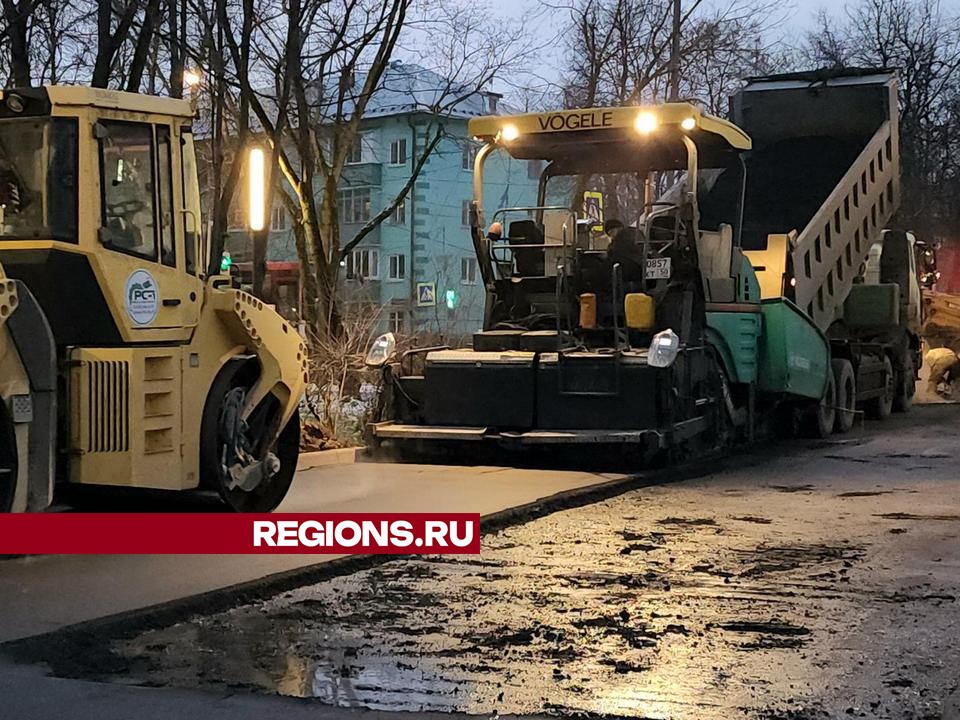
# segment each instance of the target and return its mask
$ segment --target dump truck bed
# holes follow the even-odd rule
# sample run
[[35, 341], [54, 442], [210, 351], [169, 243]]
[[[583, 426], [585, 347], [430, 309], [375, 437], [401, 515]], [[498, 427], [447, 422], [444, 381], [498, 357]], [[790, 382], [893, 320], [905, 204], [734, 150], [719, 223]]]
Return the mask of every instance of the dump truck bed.
[[[898, 114], [895, 73], [884, 70], [848, 70], [833, 72], [799, 73], [752, 78], [731, 100], [731, 119], [751, 135], [755, 148], [749, 159], [741, 243], [759, 272], [780, 272], [788, 283], [767, 283], [793, 299], [823, 332], [842, 315], [844, 302], [872, 243], [878, 241], [899, 202]], [[787, 263], [765, 255], [769, 235], [790, 235]]]

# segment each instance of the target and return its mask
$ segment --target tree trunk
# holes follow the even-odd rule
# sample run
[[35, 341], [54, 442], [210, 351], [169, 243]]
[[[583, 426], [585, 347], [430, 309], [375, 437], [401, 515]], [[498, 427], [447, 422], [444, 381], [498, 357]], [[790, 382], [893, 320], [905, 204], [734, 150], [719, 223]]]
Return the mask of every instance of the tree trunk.
[[169, 85], [169, 91], [172, 98], [182, 98], [184, 81], [184, 54], [183, 39], [180, 33], [178, 17], [178, 0], [167, 0], [168, 4], [167, 14], [169, 41], [170, 64]]
[[158, 25], [160, 9], [160, 0], [149, 0], [144, 14], [140, 32], [138, 36], [133, 58], [126, 86], [127, 92], [139, 92], [147, 62], [148, 54], [155, 30]]
[[266, 227], [261, 231], [253, 233], [252, 239], [253, 243], [252, 252], [252, 294], [257, 297], [263, 300], [268, 300], [264, 295], [265, 280], [267, 273], [267, 245], [269, 230], [270, 228]]
[[340, 330], [340, 317], [337, 307], [337, 291], [340, 256], [339, 220], [337, 216], [337, 198], [338, 178], [332, 174], [327, 174], [324, 178], [324, 189], [320, 197], [319, 220], [319, 230], [316, 240], [317, 256], [320, 261], [317, 268], [318, 284], [321, 294], [321, 329], [334, 336]]
[[112, 30], [112, 22], [114, 14], [112, 0], [97, 0], [97, 48], [91, 84], [93, 87], [106, 88], [109, 83], [111, 70], [117, 53], [129, 34], [135, 15], [140, 6], [140, 2], [131, 2], [118, 19], [116, 31]]
[[315, 265], [312, 261], [311, 254], [308, 249], [309, 245], [302, 223], [297, 223], [294, 228], [294, 234], [299, 264], [299, 270], [301, 289], [300, 296], [302, 301], [299, 310], [300, 317], [310, 329], [316, 328], [319, 315], [317, 305], [317, 300], [319, 293], [315, 271]]
[[95, 87], [107, 88], [113, 56], [111, 28], [112, 12], [112, 0], [98, 0], [97, 15], [97, 32], [98, 44], [91, 84]]
[[18, 5], [12, 0], [3, 0], [3, 11], [7, 25], [6, 32], [10, 42], [10, 78], [14, 87], [30, 87], [32, 83], [29, 50], [27, 41], [28, 29], [28, 11], [26, 5], [30, 4], [29, 0], [22, 0]]

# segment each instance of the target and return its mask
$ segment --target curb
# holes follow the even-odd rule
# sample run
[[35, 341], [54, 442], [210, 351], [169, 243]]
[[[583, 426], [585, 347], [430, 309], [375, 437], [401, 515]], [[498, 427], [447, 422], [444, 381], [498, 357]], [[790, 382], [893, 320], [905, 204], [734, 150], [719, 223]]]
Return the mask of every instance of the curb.
[[357, 456], [363, 448], [352, 447], [329, 450], [306, 452], [301, 452], [299, 456], [297, 470], [298, 472], [319, 467], [335, 466], [353, 464], [357, 461]]

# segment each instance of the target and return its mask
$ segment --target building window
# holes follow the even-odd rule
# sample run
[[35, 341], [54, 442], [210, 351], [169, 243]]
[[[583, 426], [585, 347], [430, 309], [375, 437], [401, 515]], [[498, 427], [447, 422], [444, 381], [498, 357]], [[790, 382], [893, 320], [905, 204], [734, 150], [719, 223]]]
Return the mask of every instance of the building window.
[[277, 206], [272, 209], [271, 218], [271, 231], [283, 231], [287, 229], [287, 216], [286, 209], [281, 206]]
[[237, 197], [231, 203], [228, 212], [227, 222], [228, 230], [236, 232], [246, 230], [247, 220], [244, 207], [245, 199], [238, 193]]
[[370, 188], [354, 188], [342, 190], [338, 193], [339, 198], [340, 218], [341, 224], [361, 223], [370, 220], [371, 198]]
[[472, 170], [474, 166], [474, 162], [478, 151], [478, 145], [470, 141], [466, 141], [463, 147], [462, 156], [462, 168], [466, 170]]
[[349, 151], [346, 163], [351, 164], [371, 163], [377, 161], [377, 154], [375, 151], [374, 136], [370, 133], [358, 133]]
[[528, 179], [535, 180], [539, 180], [540, 177], [543, 170], [543, 161], [538, 159], [527, 160], [527, 171]]
[[404, 317], [405, 313], [402, 311], [390, 311], [388, 318], [389, 331], [394, 333], [399, 334], [404, 332]]
[[388, 279], [392, 281], [397, 281], [405, 279], [405, 256], [400, 254], [389, 255], [389, 266]]
[[362, 136], [358, 135], [350, 149], [347, 157], [346, 164], [359, 164], [363, 162], [363, 147]]
[[470, 226], [470, 213], [471, 199], [462, 201], [461, 217], [461, 221], [462, 225], [466, 226]]
[[406, 223], [406, 202], [404, 198], [394, 209], [391, 215], [390, 221], [395, 224], [399, 224], [401, 225]]
[[356, 249], [347, 256], [347, 261], [346, 276], [348, 280], [375, 280], [379, 278], [379, 254], [378, 250], [372, 249]]
[[463, 257], [461, 260], [461, 284], [475, 284], [477, 280], [477, 261], [475, 257]]
[[390, 147], [390, 165], [404, 165], [407, 161], [407, 142], [405, 138], [392, 140]]

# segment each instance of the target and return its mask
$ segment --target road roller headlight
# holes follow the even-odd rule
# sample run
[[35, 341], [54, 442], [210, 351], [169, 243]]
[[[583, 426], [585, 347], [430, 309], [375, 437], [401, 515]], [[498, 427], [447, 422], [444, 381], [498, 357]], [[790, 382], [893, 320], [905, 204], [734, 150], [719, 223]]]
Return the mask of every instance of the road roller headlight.
[[675, 360], [679, 351], [680, 345], [680, 340], [676, 333], [671, 329], [667, 329], [654, 335], [649, 348], [647, 360], [649, 366], [664, 368], [669, 367]]
[[365, 358], [365, 364], [369, 367], [380, 367], [390, 360], [396, 350], [396, 339], [393, 333], [388, 332], [378, 337], [373, 343]]

